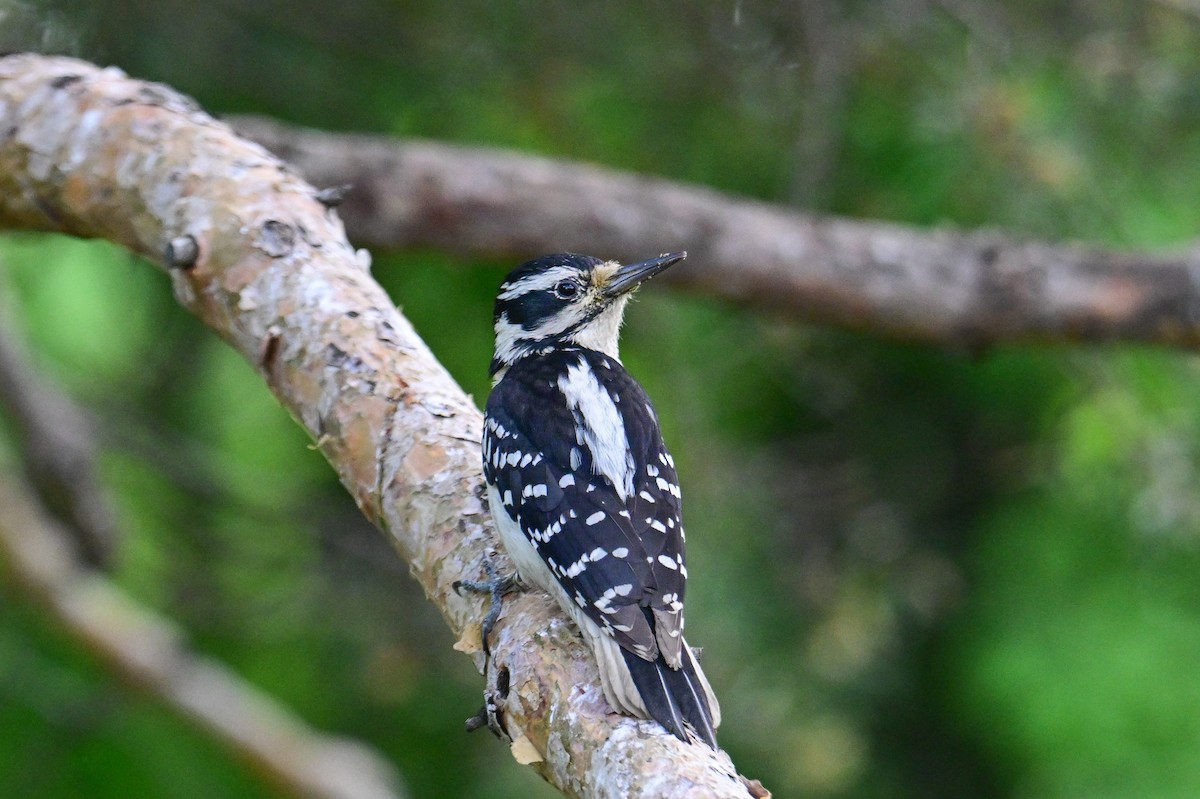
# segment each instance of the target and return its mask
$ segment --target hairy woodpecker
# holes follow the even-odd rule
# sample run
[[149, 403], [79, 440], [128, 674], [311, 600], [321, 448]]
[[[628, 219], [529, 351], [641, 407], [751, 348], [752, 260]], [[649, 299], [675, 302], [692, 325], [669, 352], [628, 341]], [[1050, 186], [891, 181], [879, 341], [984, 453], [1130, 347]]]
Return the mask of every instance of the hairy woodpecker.
[[495, 305], [495, 350], [490, 370], [495, 382], [487, 403], [483, 442], [484, 469], [492, 514], [505, 547], [523, 579], [551, 593], [574, 620], [597, 658], [605, 698], [617, 712], [655, 720], [683, 741], [700, 739], [715, 749], [720, 711], [710, 686], [683, 635], [686, 574], [680, 492], [673, 460], [664, 444], [656, 414], [644, 390], [623, 367], [618, 356], [618, 336], [627, 300], [640, 283], [686, 257], [686, 253], [667, 254], [631, 266], [567, 252], [539, 257], [513, 270], [502, 284]]

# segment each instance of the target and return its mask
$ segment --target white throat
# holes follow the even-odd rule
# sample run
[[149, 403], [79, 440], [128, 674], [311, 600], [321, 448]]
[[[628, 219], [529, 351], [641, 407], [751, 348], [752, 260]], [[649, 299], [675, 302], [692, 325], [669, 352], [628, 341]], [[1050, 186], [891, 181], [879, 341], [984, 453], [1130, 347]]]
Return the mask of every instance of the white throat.
[[572, 341], [582, 347], [598, 351], [620, 362], [619, 353], [619, 335], [625, 309], [629, 298], [628, 294], [615, 299], [607, 308], [571, 337]]
[[[566, 339], [568, 343], [600, 352], [619, 362], [619, 335], [625, 309], [630, 295], [624, 295], [614, 300], [599, 314]], [[552, 334], [556, 326], [560, 331], [571, 321], [556, 316], [548, 324], [536, 331], [526, 331], [519, 326], [510, 322], [502, 315], [495, 325], [496, 340], [494, 357], [502, 365], [493, 376], [493, 385], [497, 384], [504, 376], [509, 365], [536, 348], [535, 343], [541, 336]]]

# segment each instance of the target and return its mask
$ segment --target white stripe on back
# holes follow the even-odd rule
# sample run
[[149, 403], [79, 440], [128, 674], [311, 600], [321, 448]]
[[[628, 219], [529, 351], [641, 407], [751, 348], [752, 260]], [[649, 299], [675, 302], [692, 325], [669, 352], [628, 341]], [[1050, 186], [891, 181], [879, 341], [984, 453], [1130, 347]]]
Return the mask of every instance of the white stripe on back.
[[568, 368], [566, 374], [559, 378], [558, 385], [571, 408], [577, 412], [577, 433], [591, 453], [595, 472], [609, 479], [623, 502], [633, 493], [633, 461], [625, 431], [624, 422], [610, 394], [601, 384], [585, 359], [580, 358], [578, 362]]

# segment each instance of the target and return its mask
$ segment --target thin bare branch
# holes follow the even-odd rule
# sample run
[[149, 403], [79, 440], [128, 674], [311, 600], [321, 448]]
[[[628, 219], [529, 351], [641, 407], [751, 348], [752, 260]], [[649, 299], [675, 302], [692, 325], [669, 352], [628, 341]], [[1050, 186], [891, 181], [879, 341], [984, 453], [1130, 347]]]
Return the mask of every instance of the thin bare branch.
[[35, 597], [63, 629], [125, 681], [150, 694], [287, 793], [305, 799], [397, 799], [401, 794], [394, 769], [373, 751], [353, 741], [331, 738], [314, 730], [225, 667], [190, 651], [183, 636], [169, 621], [136, 604], [97, 571], [79, 564], [65, 530], [43, 513], [27, 490], [17, 480], [0, 475], [0, 574]]
[[98, 445], [86, 414], [48, 380], [34, 371], [9, 319], [0, 319], [0, 406], [13, 422], [26, 476], [45, 504], [67, 527], [83, 559], [92, 567], [103, 568], [110, 563], [117, 537], [113, 511], [100, 483], [97, 469]]
[[[101, 70], [77, 60], [20, 55], [0, 59], [0, 227], [49, 230], [109, 238], [168, 267], [177, 298], [254, 364], [279, 399], [310, 432], [368, 518], [387, 532], [476, 665], [482, 600], [455, 594], [454, 581], [482, 577], [482, 558], [494, 539], [483, 501], [479, 445], [482, 417], [369, 275], [369, 257], [349, 247], [339, 219], [321, 203], [316, 191], [259, 146], [238, 137], [168, 87], [132, 80], [115, 68]], [[571, 797], [746, 797], [749, 792], [725, 754], [681, 743], [657, 725], [609, 714], [598, 684], [596, 668], [569, 622], [546, 595], [532, 591], [508, 602], [493, 649], [492, 668], [508, 670], [510, 690], [500, 700], [502, 719], [520, 759], [534, 762], [547, 780]], [[416, 200], [422, 188], [408, 185], [402, 193]]]
[[353, 184], [343, 207], [351, 239], [369, 247], [398, 249], [430, 246], [467, 256], [521, 258], [548, 251], [573, 250], [624, 259], [645, 257], [646, 253], [687, 249], [688, 267], [666, 273], [663, 278], [730, 300], [799, 315], [805, 319], [911, 339], [975, 346], [1015, 341], [1122, 340], [1200, 346], [1200, 260], [1193, 254], [1122, 253], [1072, 244], [1025, 241], [996, 231], [925, 230], [893, 224], [819, 216], [724, 195], [707, 188], [511, 152], [299, 129], [262, 119], [238, 118], [237, 129], [286, 158], [317, 185]]

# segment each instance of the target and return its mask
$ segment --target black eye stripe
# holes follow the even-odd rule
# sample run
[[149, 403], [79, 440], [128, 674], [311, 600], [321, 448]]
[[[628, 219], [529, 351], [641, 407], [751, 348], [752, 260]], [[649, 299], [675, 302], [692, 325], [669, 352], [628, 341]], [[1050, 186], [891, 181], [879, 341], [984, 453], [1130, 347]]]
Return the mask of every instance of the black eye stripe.
[[518, 325], [526, 331], [535, 329], [548, 319], [557, 314], [568, 302], [558, 298], [552, 289], [538, 291], [529, 292], [511, 300], [505, 301], [498, 306], [498, 310], [505, 314], [510, 323]]

